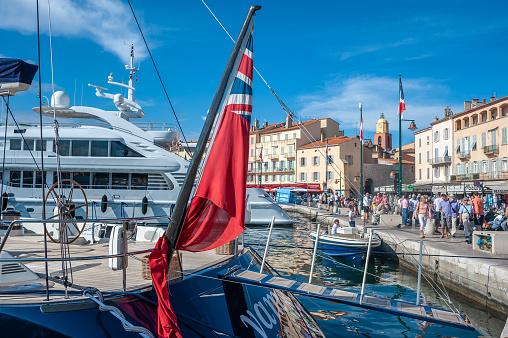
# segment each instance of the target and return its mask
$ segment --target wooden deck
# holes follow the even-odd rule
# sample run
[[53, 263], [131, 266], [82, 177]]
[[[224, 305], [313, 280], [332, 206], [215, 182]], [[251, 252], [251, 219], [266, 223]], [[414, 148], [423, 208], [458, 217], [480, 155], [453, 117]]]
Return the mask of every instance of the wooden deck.
[[[72, 300], [83, 297], [75, 292], [84, 287], [94, 287], [104, 292], [111, 291], [123, 291], [123, 270], [112, 270], [109, 266], [108, 258], [71, 261], [73, 282], [76, 287], [69, 287], [68, 290], [73, 292], [70, 296]], [[44, 240], [42, 235], [27, 235], [23, 236], [13, 236], [9, 238], [3, 250], [9, 253], [16, 258], [29, 259], [44, 258]], [[197, 253], [183, 252], [183, 265], [184, 275], [197, 271], [231, 257], [227, 255], [218, 255], [211, 251]], [[152, 286], [152, 281], [142, 278], [142, 258], [149, 253], [144, 253], [134, 256], [129, 256], [126, 277], [126, 291], [133, 291]], [[42, 302], [45, 298], [44, 293], [2, 293], [2, 290], [7, 290], [17, 286], [14, 282], [10, 284], [0, 284], [0, 304], [21, 304]], [[52, 261], [47, 264], [50, 278], [50, 294], [51, 302], [60, 302], [65, 301], [64, 286], [59, 281], [62, 276], [62, 262]], [[109, 243], [99, 243], [86, 245], [69, 245], [70, 256], [74, 258], [79, 257], [105, 256], [109, 254]], [[156, 243], [128, 241], [128, 252], [134, 252], [152, 249]], [[45, 277], [45, 262], [22, 262], [26, 267], [41, 277]], [[60, 258], [60, 245], [48, 240], [48, 258]], [[45, 291], [45, 278], [24, 282], [35, 286], [39, 283], [38, 291]], [[59, 293], [52, 293], [59, 289]]]

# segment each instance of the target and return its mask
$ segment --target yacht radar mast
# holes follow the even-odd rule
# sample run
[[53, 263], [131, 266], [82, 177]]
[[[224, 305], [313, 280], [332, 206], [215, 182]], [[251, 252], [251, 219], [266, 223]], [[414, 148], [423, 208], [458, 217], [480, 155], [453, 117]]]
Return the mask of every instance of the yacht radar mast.
[[135, 101], [135, 97], [134, 76], [138, 70], [138, 68], [134, 67], [134, 45], [131, 43], [130, 61], [130, 65], [125, 65], [125, 69], [129, 72], [129, 81], [128, 85], [113, 81], [113, 72], [108, 77], [108, 84], [110, 84], [122, 87], [127, 88], [128, 92], [128, 97], [126, 98], [121, 94], [117, 94], [103, 93], [102, 90], [109, 90], [106, 88], [90, 84], [87, 85], [95, 88], [97, 97], [112, 99], [119, 112], [119, 116], [127, 120], [131, 118], [140, 118], [144, 116], [144, 112], [140, 106]]

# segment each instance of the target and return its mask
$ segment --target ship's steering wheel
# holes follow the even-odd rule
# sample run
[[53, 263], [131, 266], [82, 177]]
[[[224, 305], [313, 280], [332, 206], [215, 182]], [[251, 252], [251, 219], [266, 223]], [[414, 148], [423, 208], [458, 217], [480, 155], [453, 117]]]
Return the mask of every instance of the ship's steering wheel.
[[[80, 221], [76, 218], [75, 211], [84, 207], [85, 213], [85, 219], [88, 219], [88, 204], [86, 194], [80, 184], [73, 180], [69, 179], [62, 179], [51, 187], [45, 197], [43, 206], [45, 210], [50, 195], [55, 202], [56, 206], [53, 212], [54, 215], [46, 219], [51, 219], [68, 220], [68, 222], [56, 223], [58, 231], [58, 237], [51, 235], [47, 228], [46, 233], [53, 242], [60, 243], [69, 244], [77, 240], [85, 228], [86, 222], [82, 222], [82, 225], [79, 225]], [[84, 203], [77, 206], [72, 200], [75, 189], [82, 192]], [[59, 183], [61, 187], [63, 196], [57, 193]]]

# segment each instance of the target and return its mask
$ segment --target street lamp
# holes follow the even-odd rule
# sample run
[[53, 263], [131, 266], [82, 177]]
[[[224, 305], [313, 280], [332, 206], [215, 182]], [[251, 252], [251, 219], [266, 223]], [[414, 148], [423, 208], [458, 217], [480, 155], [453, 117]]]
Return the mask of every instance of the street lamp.
[[398, 195], [402, 197], [402, 144], [401, 129], [402, 121], [407, 122], [411, 122], [411, 123], [408, 129], [412, 131], [416, 130], [417, 128], [416, 123], [415, 125], [415, 120], [406, 119], [402, 119], [400, 113], [399, 116], [399, 160], [398, 181]]

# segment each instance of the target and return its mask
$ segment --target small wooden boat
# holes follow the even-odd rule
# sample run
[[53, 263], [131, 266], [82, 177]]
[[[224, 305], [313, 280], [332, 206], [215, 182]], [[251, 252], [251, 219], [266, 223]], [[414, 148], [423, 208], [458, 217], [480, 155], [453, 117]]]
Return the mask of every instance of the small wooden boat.
[[[359, 233], [358, 228], [352, 227], [342, 227], [337, 229], [338, 233], [336, 234], [319, 234], [319, 246], [323, 252], [331, 256], [338, 256], [343, 257], [354, 256], [358, 256], [364, 251], [368, 249], [369, 237], [367, 233]], [[381, 238], [375, 233], [371, 243], [371, 248], [379, 247], [382, 243]], [[310, 238], [315, 241], [316, 237], [316, 231], [312, 231], [309, 235]]]

